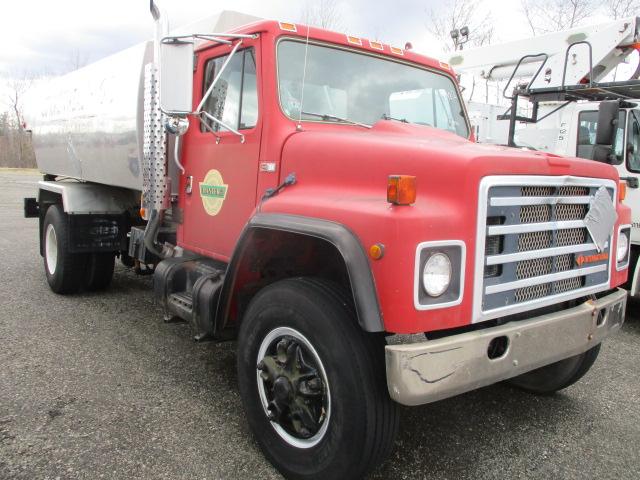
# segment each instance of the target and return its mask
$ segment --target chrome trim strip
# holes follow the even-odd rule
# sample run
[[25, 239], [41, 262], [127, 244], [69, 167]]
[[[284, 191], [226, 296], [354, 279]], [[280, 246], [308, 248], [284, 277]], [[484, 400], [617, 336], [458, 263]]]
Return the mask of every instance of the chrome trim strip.
[[[440, 241], [433, 241], [423, 242], [417, 245], [416, 249], [414, 265], [414, 308], [419, 311], [436, 309], [454, 306], [460, 304], [464, 296], [464, 288], [466, 264], [466, 245], [464, 241], [458, 240], [444, 240]], [[445, 246], [457, 246], [461, 248], [460, 284], [460, 290], [458, 298], [452, 301], [425, 305], [420, 303], [419, 298], [419, 288], [421, 288], [420, 279], [420, 253], [424, 248], [443, 247]], [[455, 269], [457, 267], [453, 264], [451, 268]]]
[[606, 264], [578, 269], [569, 270], [540, 276], [532, 277], [516, 281], [487, 286], [485, 289], [485, 294], [493, 294], [513, 290], [520, 288], [548, 283], [561, 280], [578, 277], [601, 272], [607, 270], [607, 265]]
[[556, 196], [552, 197], [494, 197], [490, 199], [491, 206], [508, 206], [545, 205], [568, 204], [589, 204], [591, 199], [589, 196]]
[[486, 256], [486, 265], [496, 265], [515, 262], [518, 261], [534, 259], [573, 253], [583, 252], [598, 249], [594, 243], [586, 243], [582, 244], [572, 245], [562, 247], [558, 247], [521, 252], [509, 254]]
[[[611, 253], [615, 256], [616, 266], [616, 271], [621, 271], [629, 267], [631, 258], [631, 254], [630, 250], [631, 246], [631, 231], [632, 225], [628, 224], [618, 226], [617, 234], [614, 251]], [[617, 259], [617, 248], [618, 240], [620, 236], [622, 231], [628, 228], [629, 232], [628, 245], [627, 259], [626, 263], [618, 264]]]
[[573, 220], [571, 221], [559, 221], [539, 223], [522, 224], [512, 225], [506, 225], [488, 226], [488, 235], [500, 235], [518, 233], [523, 233], [576, 228], [584, 228], [586, 225], [584, 220]]
[[[488, 190], [494, 186], [523, 186], [530, 185], [553, 186], [579, 186], [596, 187], [605, 186], [613, 191], [613, 202], [617, 199], [618, 184], [610, 179], [598, 179], [565, 175], [561, 176], [515, 175], [511, 176], [488, 176], [483, 178], [480, 183], [478, 193], [478, 207], [476, 229], [476, 245], [473, 284], [473, 299], [472, 324], [503, 316], [522, 312], [551, 305], [559, 302], [577, 298], [602, 291], [610, 287], [610, 275], [605, 283], [525, 302], [494, 309], [486, 312], [482, 310], [485, 254], [487, 206]], [[613, 255], [610, 255], [609, 266], [609, 273], [613, 267]]]

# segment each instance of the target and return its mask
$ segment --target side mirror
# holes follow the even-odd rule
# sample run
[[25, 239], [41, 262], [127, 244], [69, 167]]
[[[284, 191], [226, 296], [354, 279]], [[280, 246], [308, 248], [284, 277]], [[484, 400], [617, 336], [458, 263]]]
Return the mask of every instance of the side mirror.
[[599, 109], [595, 143], [599, 145], [613, 145], [615, 137], [619, 113], [619, 103], [616, 101], [601, 101]]
[[612, 164], [616, 163], [616, 158], [613, 152], [613, 148], [615, 141], [620, 107], [618, 101], [602, 101], [599, 108], [595, 142], [591, 150], [590, 158], [596, 161], [608, 163]]
[[193, 92], [194, 46], [192, 39], [187, 41], [176, 38], [164, 38], [160, 45], [160, 106], [162, 111], [169, 115], [186, 116], [192, 112]]

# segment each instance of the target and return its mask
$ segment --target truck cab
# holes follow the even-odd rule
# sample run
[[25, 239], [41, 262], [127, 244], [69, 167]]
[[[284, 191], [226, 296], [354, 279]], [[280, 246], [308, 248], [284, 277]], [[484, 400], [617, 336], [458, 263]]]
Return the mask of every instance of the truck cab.
[[[144, 65], [138, 104], [139, 188], [101, 182], [101, 173], [65, 179], [63, 169], [95, 159], [97, 150], [57, 149], [58, 163], [45, 162], [37, 198], [26, 201], [26, 214], [41, 219], [41, 250], [48, 282], [56, 293], [72, 293], [85, 285], [105, 287], [112, 276], [114, 255], [154, 275], [154, 291], [168, 318], [180, 318], [192, 324], [197, 340], [237, 340], [238, 385], [251, 429], [265, 455], [289, 478], [359, 478], [389, 455], [398, 427], [398, 404], [415, 405], [436, 401], [503, 380], [538, 395], [554, 392], [575, 383], [594, 363], [602, 341], [622, 326], [627, 293], [617, 287], [627, 281], [630, 210], [621, 202], [619, 177], [611, 165], [543, 153], [475, 143], [453, 69], [448, 64], [379, 42], [302, 25], [263, 20], [221, 33], [170, 35], [159, 26], [152, 60]], [[50, 121], [44, 133], [33, 127], [37, 153], [42, 159], [61, 136], [73, 147], [69, 118]], [[100, 163], [101, 169], [122, 169], [113, 150], [113, 163]], [[162, 14], [151, 8], [158, 25]]]

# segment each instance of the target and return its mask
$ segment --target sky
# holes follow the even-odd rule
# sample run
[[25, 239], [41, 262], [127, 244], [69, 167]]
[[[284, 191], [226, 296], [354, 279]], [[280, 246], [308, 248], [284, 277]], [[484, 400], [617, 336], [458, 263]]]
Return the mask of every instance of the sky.
[[[4, 2], [0, 19], [0, 74], [7, 76], [58, 74], [71, 70], [78, 60], [82, 63], [91, 62], [150, 38], [153, 30], [148, 0], [21, 0]], [[419, 52], [441, 57], [442, 52], [437, 41], [430, 35], [426, 27], [430, 10], [442, 3], [437, 0], [336, 0], [347, 33], [379, 40], [401, 46], [410, 40]], [[164, 0], [161, 4], [166, 11], [173, 27], [186, 24], [225, 9], [235, 10], [267, 18], [300, 22], [304, 5], [315, 0]], [[520, 16], [518, 0], [486, 0], [486, 6], [491, 9], [500, 40], [508, 40], [526, 35], [526, 25], [523, 18], [514, 22]]]
[[[0, 112], [7, 106], [7, 79], [58, 75], [75, 69], [78, 64], [87, 64], [151, 38], [153, 33], [153, 23], [149, 10], [149, 0], [8, 0], [3, 3], [0, 18]], [[443, 51], [441, 42], [431, 35], [427, 27], [432, 11], [442, 7], [444, 0], [334, 0], [341, 15], [340, 21], [343, 32], [401, 47], [410, 41], [417, 52], [445, 60], [450, 56]], [[234, 10], [260, 17], [287, 21], [300, 22], [305, 8], [320, 0], [157, 0], [166, 12], [172, 27], [188, 24], [224, 10]], [[530, 37], [530, 32], [519, 0], [478, 0], [478, 15], [483, 17], [488, 14], [495, 29], [492, 44]], [[595, 15], [590, 22], [607, 20], [601, 16]]]

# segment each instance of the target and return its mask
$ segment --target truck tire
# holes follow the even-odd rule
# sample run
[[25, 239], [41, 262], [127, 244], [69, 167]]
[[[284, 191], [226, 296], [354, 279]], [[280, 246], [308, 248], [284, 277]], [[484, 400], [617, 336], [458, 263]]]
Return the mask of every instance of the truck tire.
[[77, 292], [82, 285], [85, 278], [86, 254], [78, 254], [69, 252], [69, 237], [67, 217], [60, 205], [52, 205], [47, 210], [43, 224], [43, 247], [45, 271], [48, 283], [52, 291], [59, 294], [68, 294]]
[[366, 333], [358, 327], [351, 301], [337, 288], [322, 280], [297, 278], [279, 281], [260, 290], [250, 303], [240, 326], [237, 363], [239, 388], [251, 429], [265, 455], [286, 478], [307, 479], [359, 478], [387, 457], [391, 450], [398, 427], [398, 407], [389, 397], [386, 383], [383, 335]]
[[110, 284], [112, 280], [114, 271], [115, 257], [114, 253], [107, 252], [105, 253], [93, 253], [89, 255], [86, 268], [86, 289], [90, 291], [98, 291], [107, 288]]
[[513, 378], [507, 381], [507, 383], [529, 392], [540, 395], [549, 395], [568, 387], [578, 381], [587, 373], [594, 363], [599, 353], [601, 344], [599, 344], [583, 353], [537, 369]]

